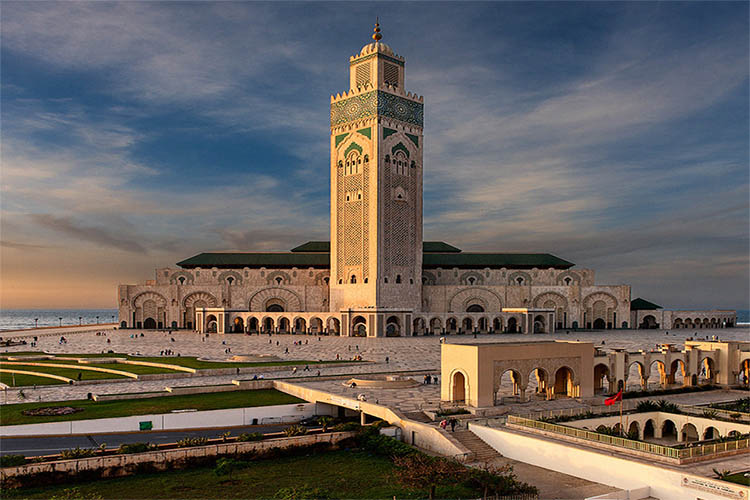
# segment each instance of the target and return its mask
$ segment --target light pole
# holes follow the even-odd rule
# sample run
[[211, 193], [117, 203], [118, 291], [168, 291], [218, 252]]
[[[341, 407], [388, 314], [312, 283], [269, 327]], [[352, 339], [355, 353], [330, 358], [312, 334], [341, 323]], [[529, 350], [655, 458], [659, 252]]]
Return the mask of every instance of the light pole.
[[97, 324], [99, 324], [99, 316], [96, 316]]
[[59, 323], [60, 321], [59, 326], [61, 326], [62, 318], [63, 317], [59, 317]]
[[82, 325], [82, 318], [83, 317], [79, 316], [79, 326]]
[[115, 321], [115, 316], [113, 315], [111, 316], [112, 322], [113, 324]]
[[38, 326], [38, 318], [35, 318], [35, 328], [39, 327]]

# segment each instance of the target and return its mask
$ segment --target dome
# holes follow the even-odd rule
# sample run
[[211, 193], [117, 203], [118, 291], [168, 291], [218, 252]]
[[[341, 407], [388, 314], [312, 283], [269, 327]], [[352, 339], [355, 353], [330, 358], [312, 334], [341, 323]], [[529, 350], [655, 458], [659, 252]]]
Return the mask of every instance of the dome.
[[390, 46], [381, 42], [377, 41], [368, 44], [363, 47], [360, 52], [360, 55], [363, 55], [375, 52], [383, 53], [389, 55], [393, 56], [394, 53]]

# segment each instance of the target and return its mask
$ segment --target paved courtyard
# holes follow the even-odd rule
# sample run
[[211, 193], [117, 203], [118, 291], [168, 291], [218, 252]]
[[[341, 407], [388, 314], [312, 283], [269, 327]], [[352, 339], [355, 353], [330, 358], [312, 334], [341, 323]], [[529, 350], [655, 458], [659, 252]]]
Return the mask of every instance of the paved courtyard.
[[[263, 373], [265, 378], [316, 377], [319, 369], [321, 376], [363, 374], [377, 372], [394, 372], [415, 370], [436, 371], [440, 366], [440, 338], [436, 336], [420, 337], [378, 338], [321, 337], [301, 335], [263, 335], [212, 334], [207, 338], [195, 332], [184, 331], [164, 332], [125, 330], [101, 330], [106, 336], [93, 331], [76, 332], [63, 328], [60, 332], [43, 330], [36, 347], [24, 346], [5, 348], [3, 353], [35, 350], [58, 354], [115, 352], [158, 356], [165, 348], [184, 356], [197, 356], [214, 360], [225, 360], [236, 354], [270, 354], [286, 360], [324, 360], [349, 359], [360, 354], [365, 362], [354, 366], [312, 366], [310, 371], [299, 371], [271, 369]], [[716, 335], [723, 339], [748, 340], [750, 332], [747, 328], [730, 329], [668, 332], [661, 330], [621, 330], [590, 332], [561, 332], [551, 335], [459, 335], [445, 336], [446, 342], [505, 342], [551, 340], [573, 340], [590, 341], [602, 348], [623, 348], [633, 351], [652, 348], [658, 343], [673, 343], [679, 346], [688, 337], [710, 337]], [[138, 381], [108, 382], [96, 384], [45, 386], [25, 391], [26, 401], [50, 401], [85, 398], [88, 393], [117, 393], [162, 390], [166, 386], [209, 385], [230, 383], [237, 376], [227, 375]], [[420, 386], [409, 390], [370, 389], [356, 392], [366, 394], [368, 398], [405, 411], [437, 406], [439, 399], [439, 386]], [[580, 403], [570, 400], [559, 400], [553, 402], [533, 401], [522, 406], [529, 410], [569, 407]], [[341, 380], [314, 382], [308, 383], [333, 393], [350, 395], [354, 392], [343, 385]], [[16, 390], [4, 390], [2, 403], [23, 402]], [[700, 394], [674, 396], [682, 402], [694, 401], [706, 395]], [[16, 334], [12, 337], [30, 339], [35, 333], [30, 331], [22, 335]], [[60, 335], [64, 335], [68, 343], [60, 344]]]

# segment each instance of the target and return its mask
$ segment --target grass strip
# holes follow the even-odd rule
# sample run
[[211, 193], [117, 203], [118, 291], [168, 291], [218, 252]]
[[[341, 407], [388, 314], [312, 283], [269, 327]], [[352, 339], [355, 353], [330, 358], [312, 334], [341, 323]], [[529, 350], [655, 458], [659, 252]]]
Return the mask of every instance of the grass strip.
[[11, 387], [40, 385], [65, 384], [65, 382], [61, 380], [24, 374], [20, 374], [0, 373], [0, 382]]
[[[149, 499], [194, 498], [208, 499], [229, 498], [248, 499], [273, 498], [280, 489], [305, 486], [322, 489], [332, 498], [361, 499], [380, 499], [397, 498], [408, 499], [427, 498], [427, 490], [405, 488], [393, 480], [395, 466], [389, 458], [358, 451], [340, 450], [306, 455], [250, 461], [249, 466], [234, 472], [231, 481], [225, 476], [219, 476], [209, 467], [184, 470], [178, 470], [109, 479], [99, 479], [93, 482], [3, 491], [3, 498], [70, 498]], [[459, 484], [437, 488], [437, 498], [478, 498], [482, 493]], [[72, 488], [78, 488], [76, 496], [64, 496]]]
[[[173, 410], [185, 409], [208, 410], [304, 403], [305, 401], [273, 389], [253, 390], [157, 397], [145, 399], [129, 399], [109, 401], [71, 400], [72, 401], [25, 403], [0, 406], [0, 425], [11, 425], [117, 417], [137, 415], [168, 413]], [[23, 410], [45, 407], [59, 407], [70, 406], [85, 410], [71, 415], [30, 417], [22, 414]]]
[[0, 367], [7, 369], [15, 369], [63, 376], [77, 381], [79, 373], [81, 374], [81, 380], [119, 379], [128, 378], [122, 375], [95, 371], [83, 370], [78, 369], [76, 366], [71, 364], [69, 368], [52, 367], [16, 364], [6, 364], [0, 363]]

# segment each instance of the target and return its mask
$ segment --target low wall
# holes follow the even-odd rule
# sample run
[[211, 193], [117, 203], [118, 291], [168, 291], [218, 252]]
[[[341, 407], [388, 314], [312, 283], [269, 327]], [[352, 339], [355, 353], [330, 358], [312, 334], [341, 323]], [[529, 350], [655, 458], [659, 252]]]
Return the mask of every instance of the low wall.
[[138, 472], [136, 466], [143, 464], [151, 464], [160, 469], [171, 469], [171, 463], [224, 455], [237, 455], [253, 452], [261, 452], [276, 448], [284, 449], [325, 443], [335, 445], [343, 440], [353, 437], [357, 433], [351, 432], [335, 432], [301, 436], [278, 438], [252, 442], [244, 442], [222, 443], [204, 446], [166, 450], [159, 450], [134, 454], [93, 457], [44, 463], [33, 463], [15, 467], [0, 468], [0, 478], [4, 483], [15, 478], [20, 480], [23, 476], [33, 481], [33, 476], [44, 474], [51, 476], [56, 475], [67, 477], [82, 473], [100, 471], [102, 477], [120, 476]]
[[6, 426], [0, 426], [0, 437], [40, 436], [48, 435], [86, 434], [121, 432], [139, 432], [141, 422], [151, 422], [153, 430], [167, 430], [211, 428], [250, 425], [263, 423], [293, 423], [316, 414], [316, 405], [311, 403], [201, 411], [143, 415], [97, 419], [79, 420]]
[[747, 499], [747, 488], [722, 481], [712, 480], [658, 464], [650, 464], [632, 459], [624, 458], [579, 447], [496, 428], [492, 428], [471, 423], [469, 429], [481, 439], [505, 457], [592, 481], [627, 490], [649, 487], [651, 496], [664, 500], [725, 500], [729, 499], [742, 500]]

